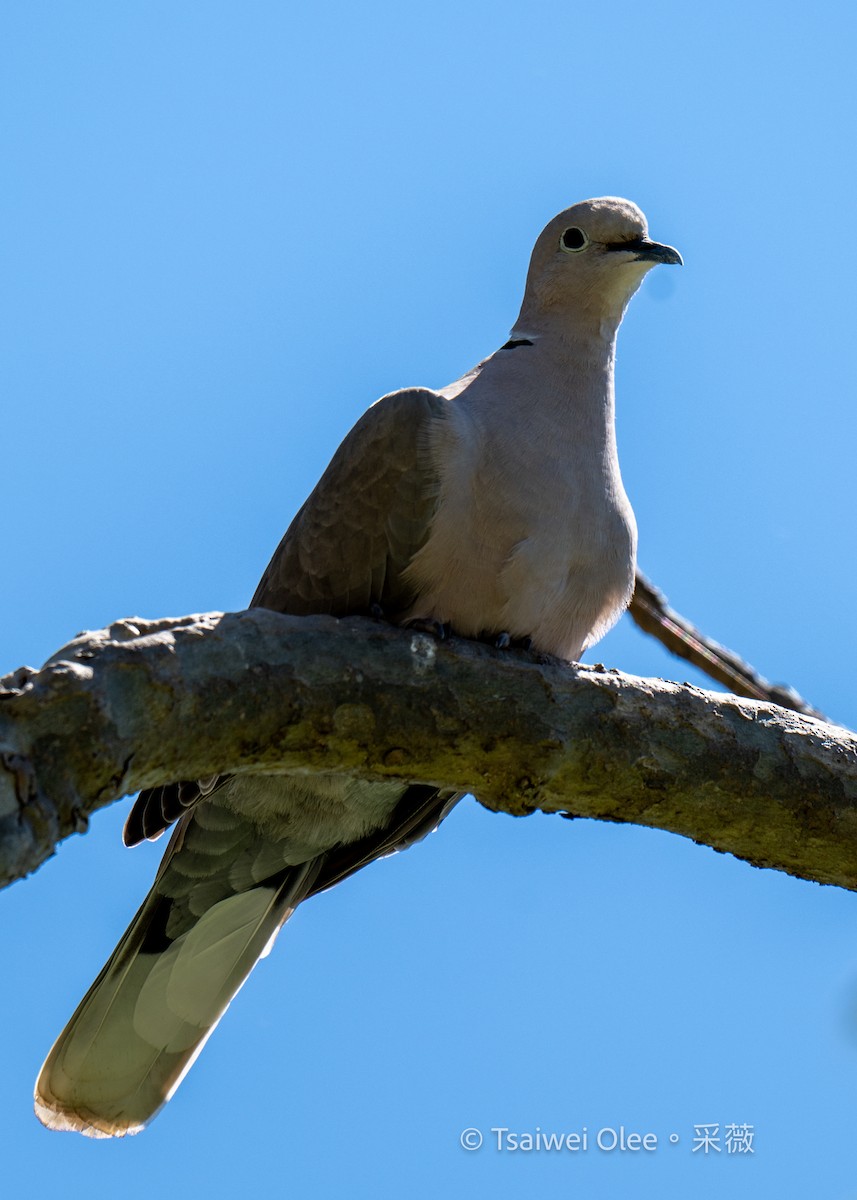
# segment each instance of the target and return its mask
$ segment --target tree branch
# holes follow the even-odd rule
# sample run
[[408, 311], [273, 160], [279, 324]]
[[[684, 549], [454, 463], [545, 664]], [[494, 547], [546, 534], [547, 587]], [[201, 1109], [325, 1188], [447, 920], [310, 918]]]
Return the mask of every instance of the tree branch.
[[857, 735], [775, 706], [583, 666], [458, 640], [447, 643], [367, 619], [297, 618], [257, 609], [237, 614], [210, 614], [150, 622], [132, 619], [74, 639], [36, 673], [24, 668], [0, 681], [0, 883], [24, 876], [51, 855], [58, 840], [85, 827], [89, 813], [131, 791], [176, 779], [246, 771], [349, 771], [367, 777], [408, 779], [470, 791], [491, 809], [523, 815], [536, 809], [668, 829], [753, 862], [814, 880], [857, 889]]

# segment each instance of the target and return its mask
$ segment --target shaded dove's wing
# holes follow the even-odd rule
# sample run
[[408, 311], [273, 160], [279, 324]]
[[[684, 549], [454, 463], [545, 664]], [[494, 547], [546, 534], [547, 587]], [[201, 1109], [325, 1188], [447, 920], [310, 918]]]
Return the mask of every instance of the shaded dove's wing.
[[411, 389], [386, 395], [368, 410], [343, 441], [317, 485], [286, 532], [254, 594], [251, 605], [298, 615], [329, 613], [336, 616], [368, 613], [375, 605], [392, 621], [406, 611], [415, 595], [402, 577], [406, 567], [427, 539], [439, 492], [439, 481], [429, 446], [432, 421], [442, 420], [449, 403], [429, 389]]
[[[317, 485], [287, 530], [263, 575], [250, 605], [296, 615], [322, 614], [343, 615], [368, 614], [376, 605], [387, 618], [394, 621], [414, 601], [413, 587], [402, 578], [406, 567], [427, 540], [440, 486], [429, 445], [432, 422], [442, 420], [449, 402], [428, 389], [408, 389], [385, 396], [366, 412], [343, 441]], [[181, 781], [141, 791], [127, 819], [123, 838], [128, 847], [156, 837], [223, 780], [214, 779], [202, 781]]]

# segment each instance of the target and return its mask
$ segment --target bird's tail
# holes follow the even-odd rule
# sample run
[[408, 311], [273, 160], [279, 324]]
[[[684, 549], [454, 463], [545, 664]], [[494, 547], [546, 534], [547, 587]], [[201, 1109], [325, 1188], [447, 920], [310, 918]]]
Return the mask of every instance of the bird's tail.
[[260, 957], [265, 955], [282, 924], [312, 888], [321, 860], [285, 868], [269, 878], [239, 890], [224, 886], [225, 868], [219, 879], [209, 864], [207, 876], [182, 889], [176, 886], [173, 850], [180, 848], [186, 825], [184, 821], [176, 831], [155, 884], [113, 954], [51, 1050], [36, 1082], [35, 1097], [36, 1116], [51, 1129], [76, 1131], [92, 1137], [122, 1136], [140, 1131], [173, 1094], [231, 1001]]

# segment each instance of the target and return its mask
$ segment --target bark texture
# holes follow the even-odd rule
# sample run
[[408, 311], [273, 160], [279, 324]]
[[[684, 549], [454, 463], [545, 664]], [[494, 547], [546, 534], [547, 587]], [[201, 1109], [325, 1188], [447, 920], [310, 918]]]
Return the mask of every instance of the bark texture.
[[257, 609], [235, 614], [206, 614], [154, 621], [128, 620], [77, 637], [36, 672], [25, 667], [0, 681], [0, 885], [24, 876], [51, 855], [60, 839], [85, 828], [90, 813], [131, 791], [176, 779], [246, 771], [349, 771], [372, 778], [394, 777], [470, 791], [488, 808], [520, 815], [536, 810], [668, 829], [751, 862], [824, 883], [857, 889], [857, 735], [771, 704], [586, 666], [573, 667], [526, 652], [502, 651], [464, 640], [446, 642], [365, 619], [297, 618]]

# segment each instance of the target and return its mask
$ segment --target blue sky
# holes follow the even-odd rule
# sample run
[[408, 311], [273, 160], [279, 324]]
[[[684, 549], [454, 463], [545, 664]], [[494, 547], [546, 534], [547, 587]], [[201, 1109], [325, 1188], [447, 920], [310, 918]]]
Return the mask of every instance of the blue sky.
[[[516, 315], [532, 240], [554, 212], [588, 195], [625, 194], [647, 211], [653, 236], [681, 248], [685, 269], [654, 272], [633, 302], [619, 339], [618, 390], [620, 461], [641, 529], [640, 562], [682, 612], [843, 723], [855, 727], [854, 380], [851, 345], [854, 267], [854, 10], [843, 5], [691, 4], [435, 3], [430, 9], [396, 4], [46, 3], [35, 0], [0, 14], [4, 264], [0, 285], [5, 504], [0, 670], [39, 663], [76, 632], [122, 616], [243, 608], [283, 530], [355, 418], [381, 393], [404, 385], [444, 385], [502, 342]], [[51, 1042], [132, 915], [153, 876], [161, 848], [121, 849], [125, 803], [103, 813], [35, 876], [2, 895], [4, 1182], [9, 1193], [81, 1185], [89, 1197], [218, 1196], [251, 1189], [284, 1196], [616, 1197], [806, 1195], [857, 1198], [857, 896], [753, 868], [670, 835], [626, 827], [491, 816], [469, 800], [421, 847], [375, 866], [302, 909], [239, 997], [170, 1106], [143, 1136], [112, 1145], [45, 1133], [30, 1114], [32, 1080]], [[575, 1131], [621, 1126], [660, 1137], [655, 1153], [515, 1154], [492, 1149], [490, 1129]], [[684, 680], [692, 674], [624, 620], [590, 657], [628, 671]], [[755, 1155], [692, 1154], [694, 1123], [752, 1123]], [[483, 1150], [462, 1151], [458, 1134], [470, 1125], [486, 1132]]]

